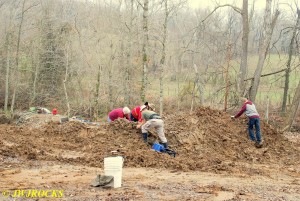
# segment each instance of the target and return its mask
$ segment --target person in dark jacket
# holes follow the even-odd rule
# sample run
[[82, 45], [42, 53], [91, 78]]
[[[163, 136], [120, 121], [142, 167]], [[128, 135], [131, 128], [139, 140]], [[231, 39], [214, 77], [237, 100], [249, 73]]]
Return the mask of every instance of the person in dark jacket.
[[[244, 102], [242, 107], [240, 111], [234, 116], [231, 116], [231, 118], [236, 118], [240, 117], [245, 111], [246, 116], [249, 118], [248, 127], [249, 136], [251, 140], [255, 142], [255, 146], [259, 148], [261, 148], [263, 144], [262, 141], [260, 127], [260, 117], [257, 111], [255, 106], [251, 101], [246, 98], [242, 98], [240, 99]], [[254, 131], [253, 129], [255, 125], [256, 133], [256, 138], [254, 135]]]

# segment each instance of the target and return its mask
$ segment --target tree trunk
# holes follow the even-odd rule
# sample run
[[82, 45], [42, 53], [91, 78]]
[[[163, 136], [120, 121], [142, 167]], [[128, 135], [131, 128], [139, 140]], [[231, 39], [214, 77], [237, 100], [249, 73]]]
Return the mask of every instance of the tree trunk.
[[66, 63], [65, 72], [65, 76], [63, 82], [63, 84], [65, 96], [67, 108], [67, 116], [70, 117], [70, 107], [69, 98], [66, 86], [66, 84], [68, 76], [69, 59], [69, 45], [70, 45], [68, 41], [66, 45], [67, 46], [66, 49], [66, 54], [65, 52], [66, 58]]
[[196, 64], [194, 64], [193, 67], [194, 67], [195, 75], [195, 79], [193, 85], [194, 83], [192, 93], [192, 99], [190, 111], [191, 112], [193, 111], [195, 99], [196, 94], [196, 90], [195, 90], [197, 85], [198, 85], [199, 80], [199, 76], [198, 69]]
[[[34, 76], [33, 81], [33, 85], [32, 94], [30, 100], [29, 106], [30, 106], [34, 103], [36, 96], [36, 89], [38, 74], [39, 64], [37, 64], [35, 65], [33, 61], [32, 63], [32, 66], [35, 66]], [[33, 49], [32, 58], [34, 58], [35, 53]]]
[[143, 71], [142, 76], [142, 80], [141, 95], [141, 99], [143, 103], [145, 100], [147, 84], [148, 80], [147, 76], [148, 62], [147, 50], [148, 40], [148, 10], [149, 0], [144, 0], [143, 11], [143, 38], [142, 53], [143, 57], [142, 58]]
[[97, 80], [95, 92], [94, 101], [95, 101], [94, 104], [94, 118], [96, 121], [99, 114], [99, 92], [100, 86], [101, 70], [101, 65], [99, 65], [97, 76]]
[[281, 113], [283, 116], [286, 111], [287, 99], [289, 87], [289, 77], [291, 70], [291, 63], [293, 52], [293, 48], [297, 32], [298, 28], [299, 28], [300, 20], [300, 11], [298, 8], [297, 10], [297, 21], [295, 27], [294, 27], [292, 36], [289, 47], [289, 52], [288, 56], [287, 67], [285, 73], [285, 83], [283, 99], [281, 111]]
[[163, 112], [163, 91], [164, 93], [163, 86], [163, 79], [164, 69], [166, 54], [166, 50], [167, 32], [167, 25], [169, 12], [168, 9], [168, 0], [166, 0], [164, 1], [165, 13], [165, 17], [163, 25], [163, 30], [162, 51], [162, 56], [160, 62], [160, 67], [161, 69], [159, 81], [160, 81], [160, 116], [162, 116]]
[[274, 27], [275, 27], [276, 22], [279, 15], [279, 11], [277, 9], [274, 15], [273, 19], [271, 19], [271, 6], [272, 0], [266, 0], [266, 5], [264, 17], [263, 30], [261, 34], [259, 52], [259, 59], [256, 70], [254, 75], [254, 79], [252, 81], [252, 86], [250, 92], [250, 98], [254, 103], [255, 101], [260, 81], [260, 79], [264, 64], [265, 60], [269, 47]]
[[290, 131], [291, 128], [294, 120], [296, 116], [299, 106], [300, 102], [300, 82], [299, 80], [298, 86], [295, 93], [291, 107], [290, 107], [288, 115], [286, 119], [284, 131]]
[[227, 111], [228, 100], [229, 92], [229, 71], [231, 56], [231, 44], [228, 44], [227, 59], [227, 65], [225, 71], [225, 79], [226, 87], [225, 94], [224, 107], [224, 111]]
[[248, 0], [243, 0], [242, 16], [243, 26], [242, 46], [242, 51], [240, 67], [237, 85], [238, 83], [237, 89], [238, 93], [240, 96], [244, 96], [245, 90], [245, 83], [244, 81], [247, 76], [247, 68], [248, 60], [247, 62], [248, 54], [249, 27], [248, 12]]
[[203, 82], [204, 83], [201, 76], [200, 75], [199, 73], [198, 75], [198, 87], [197, 89], [199, 93], [199, 101], [200, 105], [203, 105], [204, 103], [204, 88], [203, 84], [204, 86]]
[[125, 99], [125, 104], [128, 105], [129, 105], [131, 101], [130, 100], [131, 89], [130, 80], [130, 76], [132, 61], [132, 38], [133, 20], [133, 12], [134, 0], [131, 0], [130, 9], [130, 18], [129, 27], [127, 51], [127, 63], [126, 67], [125, 84], [125, 90], [126, 94]]
[[11, 105], [11, 114], [13, 114], [15, 101], [16, 97], [17, 89], [18, 91], [19, 73], [19, 55], [20, 49], [21, 33], [24, 19], [25, 7], [26, 0], [23, 0], [21, 15], [20, 23], [19, 26], [17, 42], [16, 57], [16, 73], [15, 71], [16, 76], [14, 81], [14, 85], [13, 94]]
[[109, 84], [109, 109], [112, 110], [114, 106], [113, 95], [112, 79], [113, 63], [114, 58], [113, 45], [112, 40], [111, 43], [110, 47], [111, 51], [111, 54], [109, 62], [109, 68], [108, 72]]
[[6, 59], [6, 70], [5, 87], [5, 96], [4, 111], [7, 112], [8, 105], [9, 89], [9, 85], [10, 69], [10, 33], [8, 33], [6, 37], [6, 44], [7, 48]]

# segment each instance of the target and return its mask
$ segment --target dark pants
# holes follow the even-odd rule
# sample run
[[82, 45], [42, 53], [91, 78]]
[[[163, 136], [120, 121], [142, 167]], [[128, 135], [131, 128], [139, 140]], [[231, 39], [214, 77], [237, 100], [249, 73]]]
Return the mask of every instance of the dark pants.
[[130, 114], [130, 120], [136, 122], [138, 122], [138, 118], [137, 120], [132, 114], [131, 112]]
[[[249, 121], [248, 130], [250, 139], [253, 141], [261, 142], [260, 124], [260, 119], [258, 118], [250, 118]], [[255, 139], [253, 128], [255, 125], [256, 133], [256, 137]]]

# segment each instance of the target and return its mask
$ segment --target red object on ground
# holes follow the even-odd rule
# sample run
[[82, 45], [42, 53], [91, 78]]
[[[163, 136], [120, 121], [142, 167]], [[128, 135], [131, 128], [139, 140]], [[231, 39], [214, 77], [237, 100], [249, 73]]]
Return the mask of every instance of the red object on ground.
[[53, 115], [56, 115], [57, 113], [57, 109], [53, 109], [52, 112]]

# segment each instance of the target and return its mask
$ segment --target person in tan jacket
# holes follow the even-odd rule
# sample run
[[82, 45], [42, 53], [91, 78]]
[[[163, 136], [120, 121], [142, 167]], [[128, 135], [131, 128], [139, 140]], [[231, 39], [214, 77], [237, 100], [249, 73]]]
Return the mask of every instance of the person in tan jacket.
[[136, 128], [141, 128], [144, 141], [145, 142], [147, 142], [148, 138], [148, 132], [151, 128], [155, 128], [164, 148], [168, 148], [168, 145], [167, 140], [164, 133], [164, 123], [162, 119], [156, 112], [148, 110], [146, 106], [141, 106], [142, 118], [142, 122], [136, 126], [138, 127]]

